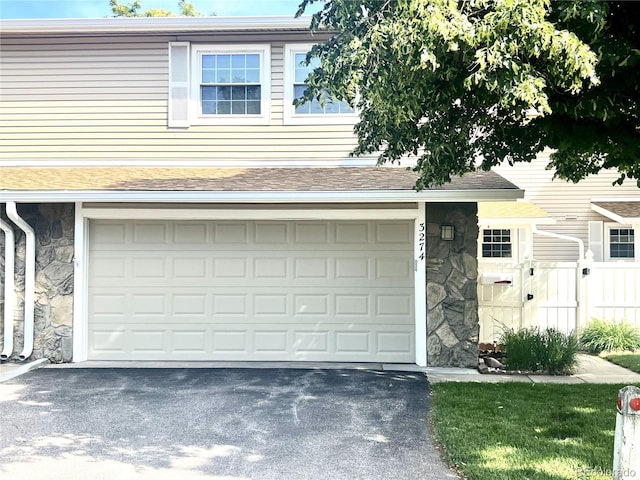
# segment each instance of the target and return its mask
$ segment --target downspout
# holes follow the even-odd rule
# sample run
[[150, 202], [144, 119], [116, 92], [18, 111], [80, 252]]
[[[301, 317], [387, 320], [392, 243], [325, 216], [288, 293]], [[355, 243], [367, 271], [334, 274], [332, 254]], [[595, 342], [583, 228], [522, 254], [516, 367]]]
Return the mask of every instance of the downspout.
[[532, 225], [532, 232], [535, 234], [539, 234], [545, 236], [561, 239], [578, 243], [579, 253], [579, 257], [578, 261], [580, 262], [584, 261], [585, 257], [585, 253], [584, 244], [583, 240], [579, 238], [547, 231], [538, 230], [537, 225]]
[[4, 280], [4, 330], [4, 343], [2, 351], [0, 354], [0, 360], [5, 361], [10, 357], [13, 352], [14, 320], [15, 306], [15, 239], [12, 227], [0, 218], [0, 229], [4, 231], [5, 239], [4, 245], [5, 247]]
[[22, 352], [18, 356], [19, 361], [24, 361], [31, 356], [33, 350], [34, 334], [34, 311], [35, 289], [35, 233], [29, 224], [19, 216], [15, 202], [7, 202], [6, 209], [7, 216], [25, 233], [26, 239], [25, 268], [24, 316], [24, 343]]

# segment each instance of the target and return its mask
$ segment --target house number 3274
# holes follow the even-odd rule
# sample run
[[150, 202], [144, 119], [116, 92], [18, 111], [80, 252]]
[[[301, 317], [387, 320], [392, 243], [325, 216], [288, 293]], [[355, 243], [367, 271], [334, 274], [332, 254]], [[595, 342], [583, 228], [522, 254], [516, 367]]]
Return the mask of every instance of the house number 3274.
[[418, 242], [418, 260], [422, 261], [425, 257], [425, 241], [426, 237], [425, 226], [424, 222], [419, 224], [417, 240]]

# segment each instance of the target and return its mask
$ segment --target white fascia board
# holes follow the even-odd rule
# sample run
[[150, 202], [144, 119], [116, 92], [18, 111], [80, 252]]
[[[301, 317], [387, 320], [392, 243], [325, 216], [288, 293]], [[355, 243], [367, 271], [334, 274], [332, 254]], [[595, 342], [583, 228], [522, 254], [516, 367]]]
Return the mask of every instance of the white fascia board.
[[524, 191], [519, 189], [509, 189], [507, 190], [426, 190], [421, 192], [409, 191], [351, 191], [341, 192], [277, 191], [261, 192], [249, 191], [245, 192], [227, 191], [89, 191], [85, 190], [71, 191], [0, 191], [0, 201], [11, 201], [36, 203], [59, 202], [123, 202], [222, 203], [349, 203], [408, 202], [466, 202], [489, 201], [509, 201], [524, 197]]
[[296, 18], [292, 15], [286, 16], [209, 17], [188, 17], [122, 18], [66, 19], [12, 19], [0, 21], [0, 29], [2, 35], [19, 34], [93, 34], [126, 33], [130, 34], [143, 33], [180, 33], [203, 32], [246, 31], [309, 30], [311, 16], [303, 16]]
[[101, 208], [82, 208], [82, 214], [84, 218], [99, 219], [138, 220], [265, 220], [348, 220], [355, 219], [378, 220], [414, 220], [418, 214], [417, 209], [273, 209], [266, 210], [258, 209], [219, 209], [150, 208]]

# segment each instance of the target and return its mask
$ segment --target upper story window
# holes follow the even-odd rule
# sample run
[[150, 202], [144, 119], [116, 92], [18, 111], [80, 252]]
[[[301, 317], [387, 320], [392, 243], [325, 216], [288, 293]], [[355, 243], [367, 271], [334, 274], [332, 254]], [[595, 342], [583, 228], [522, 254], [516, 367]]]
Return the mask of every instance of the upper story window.
[[482, 234], [482, 244], [481, 249], [483, 258], [511, 258], [513, 254], [512, 239], [511, 230], [507, 229], [483, 229]]
[[170, 42], [169, 47], [169, 127], [187, 127], [191, 125], [219, 125], [268, 124], [271, 87], [270, 82], [270, 46], [265, 44], [235, 45], [194, 45], [187, 42]]
[[202, 115], [261, 115], [261, 61], [259, 53], [202, 53], [200, 57], [200, 111]]
[[314, 59], [310, 65], [305, 65], [306, 54], [312, 48], [311, 44], [286, 45], [285, 52], [285, 122], [291, 124], [349, 124], [357, 122], [357, 116], [353, 109], [345, 102], [336, 100], [327, 102], [323, 105], [317, 100], [310, 101], [296, 108], [293, 104], [294, 100], [302, 97], [306, 86], [305, 81], [311, 71], [318, 66], [320, 60]]
[[635, 255], [635, 250], [634, 246], [635, 238], [635, 233], [633, 228], [610, 227], [608, 230], [609, 252], [609, 257], [612, 259], [634, 259]]

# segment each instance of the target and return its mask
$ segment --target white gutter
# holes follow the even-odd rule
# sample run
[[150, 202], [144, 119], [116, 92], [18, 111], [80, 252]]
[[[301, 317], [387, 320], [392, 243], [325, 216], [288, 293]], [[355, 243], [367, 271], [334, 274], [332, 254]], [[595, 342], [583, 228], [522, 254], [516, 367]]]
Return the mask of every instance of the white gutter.
[[21, 361], [24, 361], [31, 356], [33, 350], [34, 332], [34, 311], [35, 289], [35, 233], [31, 227], [23, 218], [19, 216], [15, 202], [7, 202], [6, 209], [7, 216], [25, 233], [26, 239], [25, 268], [24, 315], [24, 342], [23, 349], [17, 358]]
[[579, 253], [579, 257], [578, 261], [583, 261], [585, 258], [585, 251], [584, 244], [583, 240], [579, 238], [561, 234], [557, 234], [557, 233], [539, 230], [536, 225], [532, 225], [532, 233], [550, 237], [574, 242], [578, 243]]
[[7, 360], [13, 352], [14, 321], [15, 305], [15, 239], [12, 227], [8, 224], [0, 219], [0, 229], [4, 231], [5, 239], [4, 245], [5, 249], [4, 278], [5, 285], [4, 286], [4, 343], [2, 351], [0, 354], [0, 360]]
[[40, 190], [22, 191], [0, 190], [3, 199], [14, 201], [35, 203], [58, 202], [148, 202], [171, 203], [289, 203], [338, 203], [415, 202], [425, 201], [432, 202], [463, 202], [515, 200], [524, 196], [524, 191], [519, 189], [490, 189], [466, 190], [442, 189], [417, 192], [410, 190], [386, 191], [347, 191], [343, 192], [309, 191], [237, 191], [130, 191], [66, 190], [54, 191]]

